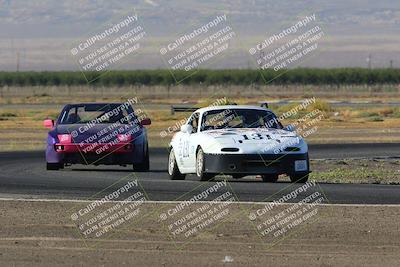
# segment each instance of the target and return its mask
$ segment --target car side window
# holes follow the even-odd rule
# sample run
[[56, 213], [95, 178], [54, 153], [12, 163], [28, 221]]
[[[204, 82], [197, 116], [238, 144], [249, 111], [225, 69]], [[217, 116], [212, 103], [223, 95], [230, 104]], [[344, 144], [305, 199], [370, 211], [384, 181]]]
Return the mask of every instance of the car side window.
[[193, 132], [191, 133], [196, 133], [198, 129], [199, 121], [199, 113], [194, 113], [191, 117], [188, 123], [188, 124], [192, 126], [193, 130]]

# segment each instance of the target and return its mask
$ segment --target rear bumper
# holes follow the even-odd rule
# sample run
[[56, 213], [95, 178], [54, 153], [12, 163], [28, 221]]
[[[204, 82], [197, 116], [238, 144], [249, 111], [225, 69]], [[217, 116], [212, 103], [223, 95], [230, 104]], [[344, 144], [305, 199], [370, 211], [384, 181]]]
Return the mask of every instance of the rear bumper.
[[[310, 171], [308, 153], [302, 154], [287, 154], [283, 155], [277, 154], [204, 154], [205, 166], [205, 172], [208, 173], [239, 174], [251, 174], [255, 175], [262, 174], [277, 174], [300, 175], [305, 175], [311, 172]], [[296, 171], [295, 168], [295, 161], [305, 160], [307, 165], [306, 170]]]

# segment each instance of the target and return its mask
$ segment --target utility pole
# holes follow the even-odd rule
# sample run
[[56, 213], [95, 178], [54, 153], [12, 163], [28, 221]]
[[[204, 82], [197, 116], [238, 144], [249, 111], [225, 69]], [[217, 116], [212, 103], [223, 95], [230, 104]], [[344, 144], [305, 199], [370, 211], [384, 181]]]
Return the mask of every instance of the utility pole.
[[372, 68], [372, 56], [370, 53], [367, 59], [368, 67], [368, 69], [370, 69]]
[[17, 55], [16, 70], [18, 72], [19, 72], [20, 66], [20, 54], [18, 50]]
[[393, 67], [393, 60], [390, 60], [390, 69], [394, 68]]
[[259, 59], [258, 61], [259, 63], [257, 64], [259, 68], [265, 64], [264, 57], [264, 51], [260, 51], [259, 55]]

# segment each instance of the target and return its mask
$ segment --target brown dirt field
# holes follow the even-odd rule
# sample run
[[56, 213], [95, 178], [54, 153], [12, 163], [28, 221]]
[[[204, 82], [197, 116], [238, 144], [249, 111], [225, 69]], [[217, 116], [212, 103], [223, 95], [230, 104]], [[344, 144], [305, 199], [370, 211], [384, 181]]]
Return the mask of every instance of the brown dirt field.
[[[189, 243], [182, 241], [172, 241], [158, 220], [160, 211], [171, 208], [173, 204], [146, 203], [140, 208], [143, 215], [137, 221], [119, 229], [111, 236], [83, 241], [77, 233], [77, 229], [69, 217], [71, 212], [88, 204], [73, 202], [49, 202], [0, 200], [0, 266], [117, 266], [121, 265], [140, 266], [323, 266], [398, 266], [400, 262], [400, 206], [317, 206], [318, 216], [314, 219], [303, 222], [299, 230], [275, 243], [263, 239], [256, 231], [246, 216], [252, 210], [259, 209], [261, 205], [243, 204], [232, 204], [229, 208], [234, 215], [227, 217], [216, 227], [206, 229], [191, 239]], [[277, 207], [278, 211], [291, 206], [284, 205]]]

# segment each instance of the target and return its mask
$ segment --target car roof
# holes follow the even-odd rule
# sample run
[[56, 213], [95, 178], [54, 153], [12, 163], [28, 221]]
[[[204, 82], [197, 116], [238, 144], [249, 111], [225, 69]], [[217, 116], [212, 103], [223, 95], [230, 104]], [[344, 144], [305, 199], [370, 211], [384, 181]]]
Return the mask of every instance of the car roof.
[[195, 111], [196, 112], [203, 112], [215, 110], [226, 109], [246, 109], [261, 110], [273, 112], [269, 109], [267, 109], [263, 107], [258, 106], [246, 105], [222, 105], [220, 106], [212, 106], [201, 108]]
[[67, 106], [75, 106], [90, 105], [121, 105], [125, 103], [102, 103], [92, 102], [90, 103], [75, 103], [67, 104]]

